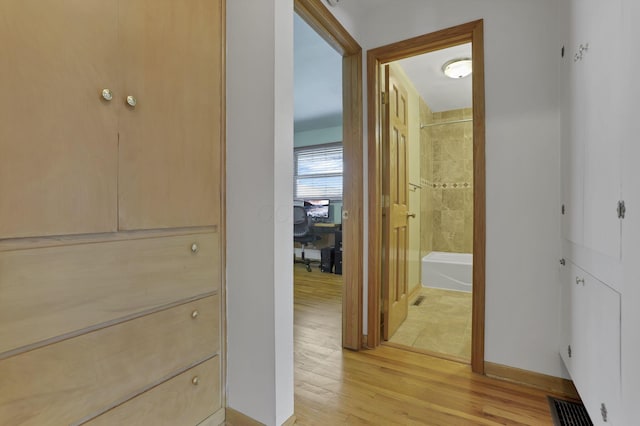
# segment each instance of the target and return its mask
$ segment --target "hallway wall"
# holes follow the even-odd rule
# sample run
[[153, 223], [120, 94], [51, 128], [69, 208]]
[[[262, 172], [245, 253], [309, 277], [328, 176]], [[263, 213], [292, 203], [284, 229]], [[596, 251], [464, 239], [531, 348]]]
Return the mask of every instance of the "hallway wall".
[[[401, 7], [395, 2], [377, 2], [373, 8], [367, 0], [351, 0], [329, 9], [362, 46], [363, 51], [478, 19], [484, 19], [487, 190], [486, 199], [486, 314], [485, 355], [486, 361], [556, 376], [568, 377], [558, 355], [558, 261], [560, 254], [560, 200], [560, 148], [558, 78], [559, 55], [558, 34], [558, 3], [554, 0], [521, 1], [505, 0], [403, 0]], [[367, 126], [364, 122], [364, 136], [367, 141]], [[367, 84], [364, 70], [363, 85]]]

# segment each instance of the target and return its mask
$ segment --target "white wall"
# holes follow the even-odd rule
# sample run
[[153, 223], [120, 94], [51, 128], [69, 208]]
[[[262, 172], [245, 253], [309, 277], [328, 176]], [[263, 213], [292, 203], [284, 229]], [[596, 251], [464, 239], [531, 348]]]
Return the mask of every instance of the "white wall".
[[227, 2], [227, 298], [227, 384], [228, 406], [268, 425], [280, 425], [293, 414], [293, 302], [292, 242], [293, 85], [293, 5], [291, 0], [240, 0]]
[[294, 147], [303, 147], [315, 145], [339, 142], [342, 142], [343, 134], [342, 126], [333, 127], [296, 132], [294, 133]]
[[486, 320], [485, 359], [492, 362], [556, 376], [567, 376], [558, 355], [557, 315], [558, 309], [558, 270], [556, 266], [560, 255], [560, 223], [559, 219], [560, 189], [559, 161], [560, 147], [557, 73], [560, 47], [557, 41], [557, 7], [554, 0], [521, 1], [505, 0], [406, 0], [399, 2], [377, 3], [373, 8], [366, 8], [368, 0], [350, 0], [330, 9], [357, 40], [365, 50], [474, 20], [484, 18], [485, 53], [487, 194], [486, 291]]
[[[637, 71], [640, 67], [640, 55], [625, 55], [625, 61], [619, 82], [625, 88], [626, 94], [620, 112], [624, 118], [620, 121], [626, 126], [622, 133], [627, 136], [622, 141], [622, 197], [625, 201], [627, 213], [622, 223], [622, 258], [625, 287], [622, 301], [622, 328], [621, 332], [622, 350], [622, 398], [626, 419], [621, 424], [628, 425], [637, 424], [640, 413], [640, 362], [640, 334], [637, 329], [640, 322], [640, 281], [638, 277], [638, 261], [640, 257], [640, 184], [638, 164], [640, 157], [640, 145], [637, 140], [640, 133], [640, 121], [637, 116], [637, 100], [640, 96], [640, 82], [637, 77]], [[637, 51], [637, 42], [640, 38], [640, 27], [636, 24], [640, 18], [640, 3], [636, 0], [623, 0], [623, 28], [624, 52]]]

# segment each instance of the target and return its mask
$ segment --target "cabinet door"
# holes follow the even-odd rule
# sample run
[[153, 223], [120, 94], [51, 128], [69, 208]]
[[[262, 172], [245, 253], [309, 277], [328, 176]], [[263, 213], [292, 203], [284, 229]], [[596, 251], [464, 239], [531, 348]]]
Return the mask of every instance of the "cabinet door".
[[572, 354], [573, 349], [571, 346], [572, 342], [571, 339], [573, 323], [573, 318], [572, 313], [574, 312], [572, 295], [571, 268], [568, 264], [560, 269], [560, 344], [559, 351], [562, 359], [570, 375], [573, 375]]
[[621, 38], [622, 18], [621, 0], [603, 2], [596, 0], [574, 0], [570, 55], [571, 79], [571, 118], [569, 142], [573, 157], [569, 174], [578, 185], [582, 179], [584, 188], [572, 184], [571, 198], [579, 202], [581, 197], [584, 206], [583, 217], [578, 216], [583, 213], [579, 205], [572, 206], [574, 212], [571, 217], [576, 223], [568, 228], [579, 227], [583, 221], [584, 231], [582, 240], [572, 232], [570, 238], [575, 242], [613, 259], [620, 259], [620, 223], [616, 214], [616, 206], [620, 196], [621, 144], [623, 128], [622, 116], [619, 110], [623, 85], [616, 84], [615, 65], [622, 62]]
[[117, 105], [102, 98], [102, 89], [109, 88], [117, 95], [117, 4], [109, 1], [89, 0], [74, 2], [51, 0], [3, 0], [0, 4], [0, 97], [0, 238], [107, 232], [117, 229]]
[[[120, 39], [124, 92], [119, 100], [125, 107], [120, 121], [119, 164], [119, 228], [124, 230], [213, 225], [217, 223], [220, 188], [219, 175], [220, 166], [221, 98], [222, 17], [220, 0], [122, 0], [119, 4]], [[137, 102], [135, 106], [126, 105], [126, 96], [134, 96]]]
[[[621, 352], [620, 294], [577, 267], [571, 264], [570, 298], [569, 307], [571, 311], [570, 328], [570, 338], [572, 354], [569, 364], [569, 370], [584, 403], [594, 424], [617, 424], [616, 419], [620, 419], [620, 394], [621, 372], [620, 356]], [[603, 407], [606, 411], [606, 421], [603, 415]]]

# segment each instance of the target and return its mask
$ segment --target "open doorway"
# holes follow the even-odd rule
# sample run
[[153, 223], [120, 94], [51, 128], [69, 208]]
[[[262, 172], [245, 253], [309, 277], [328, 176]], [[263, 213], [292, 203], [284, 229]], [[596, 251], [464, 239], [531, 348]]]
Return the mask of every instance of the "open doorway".
[[[469, 363], [471, 354], [471, 338], [473, 231], [473, 131], [471, 68], [471, 43], [455, 46], [391, 62], [385, 66], [385, 81], [393, 84], [406, 98], [406, 140], [403, 185], [403, 194], [395, 194], [395, 198], [406, 197], [407, 217], [406, 257], [407, 309], [395, 324], [386, 321], [383, 325], [392, 324], [394, 329], [383, 328], [383, 337], [389, 344]], [[385, 88], [392, 96], [383, 107], [388, 114], [395, 109], [394, 103], [395, 89]], [[382, 139], [385, 146], [391, 142], [388, 136]], [[383, 248], [387, 248], [383, 238]]]
[[320, 0], [294, 0], [294, 11], [303, 20], [342, 57], [342, 142], [343, 168], [342, 205], [339, 213], [333, 208], [334, 216], [340, 214], [342, 233], [342, 270], [343, 274], [342, 299], [342, 347], [357, 350], [362, 346], [363, 308], [363, 176], [362, 111], [362, 49], [324, 5]]
[[[410, 265], [410, 260], [422, 263], [423, 253], [433, 251], [434, 241], [451, 251], [466, 251], [465, 243], [473, 254], [471, 297], [472, 301], [470, 358], [473, 372], [484, 373], [484, 250], [485, 232], [484, 207], [485, 203], [484, 140], [484, 77], [482, 21], [477, 21], [374, 49], [368, 52], [369, 164], [369, 260], [369, 329], [368, 344], [371, 348], [392, 337], [407, 317], [409, 301], [412, 297], [409, 281], [423, 281], [415, 272], [421, 265]], [[413, 111], [408, 110], [410, 98], [401, 83], [403, 71], [398, 61], [451, 48], [464, 49], [464, 45], [470, 45], [473, 72], [470, 78], [472, 91], [470, 108], [453, 108], [443, 115], [433, 114], [428, 105], [414, 106]], [[439, 169], [437, 182], [434, 177], [433, 163], [424, 162], [425, 170], [411, 176], [406, 172], [410, 161], [425, 157], [430, 151], [433, 156], [433, 143], [411, 157], [409, 151], [408, 114], [414, 115], [414, 125], [421, 134], [437, 123], [461, 124], [471, 120], [471, 153], [460, 152], [460, 156], [469, 155], [472, 172], [467, 180], [463, 173], [450, 179]], [[457, 187], [465, 188], [465, 184], [474, 188], [470, 194], [472, 209], [468, 232], [471, 236], [439, 228], [436, 238], [433, 220], [428, 230], [425, 219], [435, 210], [434, 194], [424, 193], [425, 200], [431, 196], [431, 208], [420, 206], [419, 212], [410, 211], [411, 195], [430, 186], [441, 196], [450, 184], [458, 193], [448, 192], [448, 198], [465, 197]], [[412, 255], [410, 245], [412, 236], [424, 242]], [[424, 233], [431, 233], [430, 238], [415, 231], [421, 225], [425, 226]], [[418, 220], [410, 232], [410, 222], [419, 216], [426, 216]], [[413, 206], [416, 210], [422, 202], [414, 200]], [[464, 208], [459, 207], [458, 215], [465, 215]], [[464, 217], [456, 226], [465, 227]], [[460, 53], [455, 59], [468, 58]], [[460, 247], [452, 250], [452, 246], [458, 242]], [[460, 142], [461, 150], [464, 145], [464, 136]]]

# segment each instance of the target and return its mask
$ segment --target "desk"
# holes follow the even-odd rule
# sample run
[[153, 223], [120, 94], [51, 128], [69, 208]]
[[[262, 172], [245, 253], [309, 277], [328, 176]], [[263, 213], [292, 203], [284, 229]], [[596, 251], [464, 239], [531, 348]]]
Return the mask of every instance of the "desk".
[[318, 223], [314, 223], [310, 226], [315, 234], [321, 237], [320, 241], [313, 245], [318, 248], [335, 246], [335, 233], [341, 230], [341, 224], [329, 223], [324, 223], [320, 222]]

